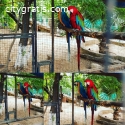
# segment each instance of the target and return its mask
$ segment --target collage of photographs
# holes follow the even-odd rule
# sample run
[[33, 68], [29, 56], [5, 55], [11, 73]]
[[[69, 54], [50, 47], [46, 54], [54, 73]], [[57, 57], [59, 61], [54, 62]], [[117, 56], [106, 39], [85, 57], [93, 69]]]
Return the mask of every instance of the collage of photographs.
[[125, 0], [47, 0], [0, 0], [0, 125], [125, 125], [125, 48]]

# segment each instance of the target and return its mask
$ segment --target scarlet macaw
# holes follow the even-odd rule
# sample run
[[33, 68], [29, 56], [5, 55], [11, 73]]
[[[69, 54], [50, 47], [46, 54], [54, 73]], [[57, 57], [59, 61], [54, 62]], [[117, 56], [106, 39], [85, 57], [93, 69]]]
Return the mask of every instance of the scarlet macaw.
[[[70, 21], [72, 28], [77, 29], [75, 30], [80, 30], [84, 31], [84, 19], [82, 15], [75, 6], [69, 6], [68, 9], [70, 12]], [[77, 51], [78, 55], [77, 53], [78, 64], [78, 69], [80, 72], [80, 47], [81, 39], [84, 43], [85, 41], [85, 40], [83, 36], [78, 35], [77, 37], [76, 35], [77, 49], [78, 53]]]
[[[85, 82], [85, 85], [87, 85], [87, 94], [89, 99], [96, 100], [97, 102], [98, 98], [98, 91], [94, 83], [91, 79], [87, 79], [83, 82]], [[94, 113], [94, 109], [96, 112], [97, 108], [95, 104], [92, 104], [91, 107], [92, 114], [91, 125], [93, 125]]]
[[[33, 96], [33, 95], [29, 88], [32, 88], [30, 84], [27, 82], [26, 83], [25, 81], [24, 86], [26, 93], [27, 94], [31, 96]], [[30, 103], [32, 100], [32, 98], [28, 98], [29, 104], [29, 117], [30, 115]]]
[[[61, 24], [66, 27], [68, 28], [72, 28], [72, 26], [71, 26], [69, 18], [64, 10], [64, 8], [59, 7], [58, 10], [58, 18]], [[66, 37], [68, 45], [68, 50], [69, 60], [70, 62], [70, 41], [71, 33], [70, 33], [66, 31]]]
[[[77, 80], [76, 82], [75, 80], [74, 86], [75, 84], [78, 88], [78, 92], [80, 95], [81, 96], [86, 99], [88, 99], [87, 93], [84, 87], [81, 82]], [[84, 101], [84, 105], [85, 117], [85, 123], [87, 119], [87, 114], [86, 107], [88, 104], [88, 103]]]
[[23, 96], [24, 106], [24, 110], [26, 110], [25, 107], [26, 109], [25, 105], [25, 101], [26, 97], [25, 95], [27, 94], [25, 89], [22, 83], [18, 82], [17, 85], [19, 93], [20, 94], [24, 95]]

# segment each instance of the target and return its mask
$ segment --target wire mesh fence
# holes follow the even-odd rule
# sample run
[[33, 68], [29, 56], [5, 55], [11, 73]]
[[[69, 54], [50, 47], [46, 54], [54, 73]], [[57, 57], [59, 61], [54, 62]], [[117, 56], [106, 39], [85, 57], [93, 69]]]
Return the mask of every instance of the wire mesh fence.
[[[29, 22], [30, 33], [35, 34], [37, 31], [37, 38], [35, 35], [37, 45], [36, 47], [34, 42], [32, 42], [32, 45], [27, 44], [27, 47], [24, 49], [20, 48], [19, 44], [20, 38], [16, 39], [14, 44], [12, 47], [12, 51], [10, 53], [9, 50], [9, 49], [14, 38], [10, 39], [5, 39], [3, 38], [5, 34], [11, 34], [16, 33], [15, 29], [16, 25], [17, 24], [15, 24], [12, 29], [12, 24], [9, 22], [13, 21], [7, 15], [2, 17], [1, 16], [0, 29], [0, 34], [4, 35], [3, 36], [0, 40], [0, 71], [4, 73], [3, 66], [7, 66], [6, 60], [8, 60], [7, 56], [8, 54], [9, 53], [11, 54], [9, 61], [9, 72], [15, 72], [23, 68], [22, 67], [20, 63], [20, 61], [26, 60], [20, 57], [18, 58], [19, 51], [22, 51], [22, 56], [26, 55], [28, 55], [24, 57], [28, 59], [26, 67], [22, 70], [20, 71], [27, 72], [34, 72], [33, 70], [34, 64], [36, 68], [39, 62], [43, 63], [47, 60], [48, 60], [52, 63], [51, 64], [46, 63], [40, 66], [39, 68], [39, 72], [48, 72], [52, 70], [49, 70], [50, 64], [54, 69], [55, 72], [78, 72], [77, 47], [76, 39], [74, 37], [70, 39], [71, 52], [70, 55], [70, 62], [69, 59], [68, 50], [68, 46], [66, 38], [65, 31], [58, 28], [57, 13], [54, 13], [55, 16], [54, 21], [55, 28], [54, 30], [54, 34], [52, 34], [52, 18], [50, 15], [50, 11], [45, 13], [41, 11], [42, 12], [36, 13], [38, 18], [35, 18], [36, 24], [37, 22], [36, 30], [31, 26], [35, 26], [34, 19], [34, 15], [30, 16], [30, 24]], [[97, 71], [97, 72], [105, 70], [106, 73], [108, 69], [108, 67], [110, 72], [115, 71], [122, 70], [124, 67], [124, 62], [125, 58], [123, 52], [124, 54], [124, 47], [122, 48], [117, 45], [113, 43], [111, 44], [109, 40], [111, 32], [109, 26], [110, 28], [111, 23], [108, 23], [110, 22], [110, 18], [113, 12], [113, 9], [110, 9], [110, 6], [107, 6], [107, 20], [109, 20], [107, 24], [106, 36], [106, 40], [105, 44], [107, 44], [105, 50], [106, 48], [106, 54], [102, 55], [99, 53], [100, 49], [100, 43], [101, 42], [96, 39], [90, 39], [89, 37], [85, 37], [86, 44], [82, 43], [80, 44], [82, 45], [81, 50], [80, 67], [80, 71], [83, 72], [93, 72]], [[13, 69], [12, 67], [18, 63], [20, 65], [18, 69]], [[112, 3], [112, 8], [114, 8], [115, 4], [114, 2], [108, 3], [107, 1], [107, 5]], [[88, 23], [86, 18], [85, 23], [86, 27], [90, 24], [88, 20]], [[122, 52], [116, 51], [114, 50], [117, 49], [122, 49]], [[52, 41], [52, 35], [54, 35], [54, 44]], [[17, 32], [18, 33], [22, 33], [21, 32], [20, 28]], [[113, 63], [110, 59], [111, 58], [115, 62], [113, 65]], [[99, 20], [99, 24], [101, 25], [102, 21]], [[36, 63], [32, 63], [35, 59]], [[36, 48], [32, 48], [33, 45]], [[119, 62], [115, 60], [120, 60], [120, 62]], [[110, 70], [109, 66], [112, 66]], [[96, 58], [96, 57], [100, 57], [101, 58]], [[54, 50], [52, 49], [54, 46]], [[50, 3], [47, 4], [50, 5]], [[36, 49], [36, 51], [33, 50]], [[121, 45], [124, 43], [120, 44]], [[114, 48], [111, 47], [113, 46]], [[30, 58], [33, 57], [35, 58]], [[115, 66], [114, 68], [112, 67]]]

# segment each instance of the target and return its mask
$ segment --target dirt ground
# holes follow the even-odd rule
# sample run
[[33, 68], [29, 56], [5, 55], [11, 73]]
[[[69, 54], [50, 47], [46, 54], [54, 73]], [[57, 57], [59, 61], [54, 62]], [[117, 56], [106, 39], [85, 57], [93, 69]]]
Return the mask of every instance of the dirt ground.
[[[54, 68], [55, 72], [74, 72], [78, 71], [77, 64], [77, 53], [76, 42], [73, 38], [71, 41], [71, 46], [70, 63], [68, 60], [68, 56], [67, 43], [65, 37], [56, 37], [55, 35], [54, 48], [54, 52], [55, 50], [54, 57], [55, 55], [54, 62]], [[38, 59], [37, 57], [38, 62], [40, 61], [49, 60], [51, 59], [52, 47], [51, 37], [50, 33], [46, 33], [38, 32], [37, 37], [37, 50], [38, 48], [37, 55]], [[9, 47], [12, 41], [12, 39], [3, 39], [5, 40], [0, 40], [0, 61], [1, 59], [0, 64], [1, 64], [5, 65], [6, 63], [7, 54], [9, 49]], [[12, 49], [11, 54], [9, 65], [9, 72], [13, 72], [17, 71], [14, 69], [15, 59], [16, 61], [18, 47], [19, 39], [16, 39], [16, 40]], [[28, 65], [26, 69], [22, 70], [24, 72], [32, 72], [32, 53], [31, 56], [28, 62]], [[43, 72], [48, 72], [49, 70], [49, 66], [41, 66], [40, 71]], [[82, 58], [80, 63], [81, 65], [81, 69], [84, 69], [85, 67], [85, 65], [84, 65], [86, 61], [83, 59]], [[1, 32], [3, 31], [1, 30], [0, 30]]]
[[[47, 109], [44, 115], [44, 117], [45, 118], [40, 117], [24, 120], [16, 122], [13, 122], [8, 125], [48, 125], [49, 118], [50, 112], [50, 107], [47, 107]], [[72, 104], [70, 103], [64, 103], [63, 101], [62, 106], [62, 110], [64, 111], [60, 113], [60, 125], [67, 125], [72, 123]], [[77, 106], [79, 105], [74, 104], [74, 120], [76, 124], [74, 125], [85, 125], [84, 115], [84, 111], [83, 107]], [[28, 102], [26, 99], [26, 111], [24, 111], [23, 99], [19, 98], [17, 100], [17, 118], [19, 119], [23, 118], [28, 117]], [[11, 111], [12, 111], [14, 107], [15, 109], [15, 98], [13, 96], [9, 96], [8, 99], [8, 110]], [[96, 119], [98, 119], [98, 115], [99, 111], [104, 110], [109, 110], [107, 109], [111, 110], [111, 108], [99, 107], [98, 106], [96, 113], [95, 111], [94, 120], [94, 125], [101, 125], [96, 122]], [[91, 119], [91, 112], [90, 108], [87, 108], [87, 125], [90, 125]], [[43, 116], [43, 114], [41, 114], [37, 112], [31, 110], [31, 117], [41, 115]], [[37, 105], [38, 107], [39, 105], [40, 100], [38, 99], [33, 99], [33, 101], [32, 103]], [[1, 120], [3, 121], [5, 117], [4, 112], [2, 116], [0, 116], [0, 122]], [[13, 119], [13, 115], [10, 115], [10, 120]], [[3, 124], [1, 125], [5, 125], [7, 124]], [[45, 106], [44, 109], [46, 108]]]
[[[72, 104], [70, 103], [62, 103], [62, 109], [64, 111], [60, 113], [60, 125], [71, 125], [72, 123]], [[79, 106], [75, 104], [74, 105], [74, 125], [85, 125], [85, 122], [84, 111], [83, 107]], [[108, 108], [100, 106], [97, 108], [97, 111], [95, 111], [94, 118], [94, 125], [102, 125], [98, 123], [95, 121], [99, 119], [98, 115], [100, 111], [105, 110], [111, 110], [111, 108]], [[48, 125], [50, 111], [50, 107], [48, 108], [47, 109], [47, 110], [44, 116], [44, 125]], [[91, 110], [89, 106], [87, 109], [87, 125], [91, 125]]]
[[[44, 119], [43, 121], [43, 114], [30, 110], [31, 111], [31, 115], [30, 116], [33, 117], [39, 116], [41, 115], [42, 117], [39, 117], [30, 119], [26, 119], [21, 121], [9, 123], [9, 125], [43, 125]], [[26, 98], [26, 110], [24, 110], [24, 105], [23, 100], [22, 98], [18, 98], [17, 101], [17, 119], [21, 119], [24, 118], [29, 117], [29, 112], [27, 111], [29, 111], [28, 108], [29, 110], [28, 105], [28, 101]], [[13, 111], [14, 108], [15, 110], [15, 98], [12, 96], [8, 96], [8, 111]], [[0, 121], [4, 121], [5, 117], [5, 114], [4, 111], [2, 116], [0, 116]], [[33, 99], [33, 102], [31, 103], [38, 103], [41, 101], [38, 99]], [[14, 114], [10, 114], [9, 116], [11, 121], [12, 120], [14, 119]], [[7, 124], [3, 124], [1, 125], [5, 125]]]
[[[54, 41], [54, 72], [76, 72], [78, 71], [77, 60], [77, 49], [76, 40], [73, 38], [71, 39], [70, 48], [71, 46], [70, 61], [68, 59], [68, 49], [66, 39], [65, 37], [61, 37], [55, 36]], [[52, 45], [51, 34], [49, 33], [38, 32], [37, 35], [37, 50], [38, 48], [37, 55], [37, 59], [38, 63], [39, 61], [50, 60], [51, 58], [52, 49]], [[9, 72], [14, 72], [18, 71], [27, 72], [32, 72], [32, 53], [28, 61], [28, 67], [22, 70], [20, 69], [14, 69], [15, 59], [16, 61], [18, 47], [19, 39], [16, 39], [16, 40], [12, 49], [10, 58], [9, 67]], [[12, 39], [2, 39], [4, 40], [0, 40], [0, 64], [5, 65], [6, 65], [7, 54], [9, 49], [9, 47], [12, 41]], [[99, 46], [98, 40], [86, 37], [86, 39], [85, 37], [86, 42], [84, 45], [82, 44], [86, 49], [90, 49], [92, 51], [98, 52]], [[125, 58], [125, 47], [111, 44], [109, 47], [110, 53], [114, 55], [124, 56]], [[86, 60], [82, 58], [80, 60], [80, 67], [81, 71], [87, 69], [89, 69], [90, 65], [93, 68], [97, 68], [102, 66], [103, 65], [98, 65], [95, 63], [91, 61]], [[41, 66], [40, 71], [43, 72], [49, 72], [49, 66], [47, 65], [45, 66]], [[6, 29], [0, 29], [0, 33], [12, 33], [12, 32]], [[93, 45], [89, 45], [90, 42], [93, 42]], [[1, 67], [0, 71], [4, 70]]]

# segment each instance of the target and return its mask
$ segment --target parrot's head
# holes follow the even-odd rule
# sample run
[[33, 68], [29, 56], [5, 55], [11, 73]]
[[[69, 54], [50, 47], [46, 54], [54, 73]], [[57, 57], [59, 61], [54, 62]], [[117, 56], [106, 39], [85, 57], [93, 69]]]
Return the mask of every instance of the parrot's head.
[[55, 8], [55, 12], [58, 13], [60, 12], [61, 8], [61, 6], [56, 6]]
[[87, 79], [83, 82], [85, 82], [85, 86], [87, 86], [91, 88], [93, 88], [94, 84], [94, 83], [91, 79]]
[[24, 88], [27, 88], [32, 86], [27, 82], [24, 82]]
[[66, 12], [67, 10], [67, 8], [64, 8], [60, 6], [56, 6], [55, 9], [56, 14], [57, 13], [62, 12]]
[[17, 82], [17, 86], [21, 86], [23, 84], [21, 82]]
[[75, 6], [68, 6], [68, 11], [69, 9], [70, 13], [77, 14], [78, 10]]
[[20, 85], [19, 81], [18, 83], [17, 81], [17, 85]]
[[74, 82], [74, 86], [79, 86], [77, 85], [83, 84], [81, 82], [77, 80], [77, 81]]
[[78, 86], [79, 83], [75, 81], [74, 84], [74, 86]]

